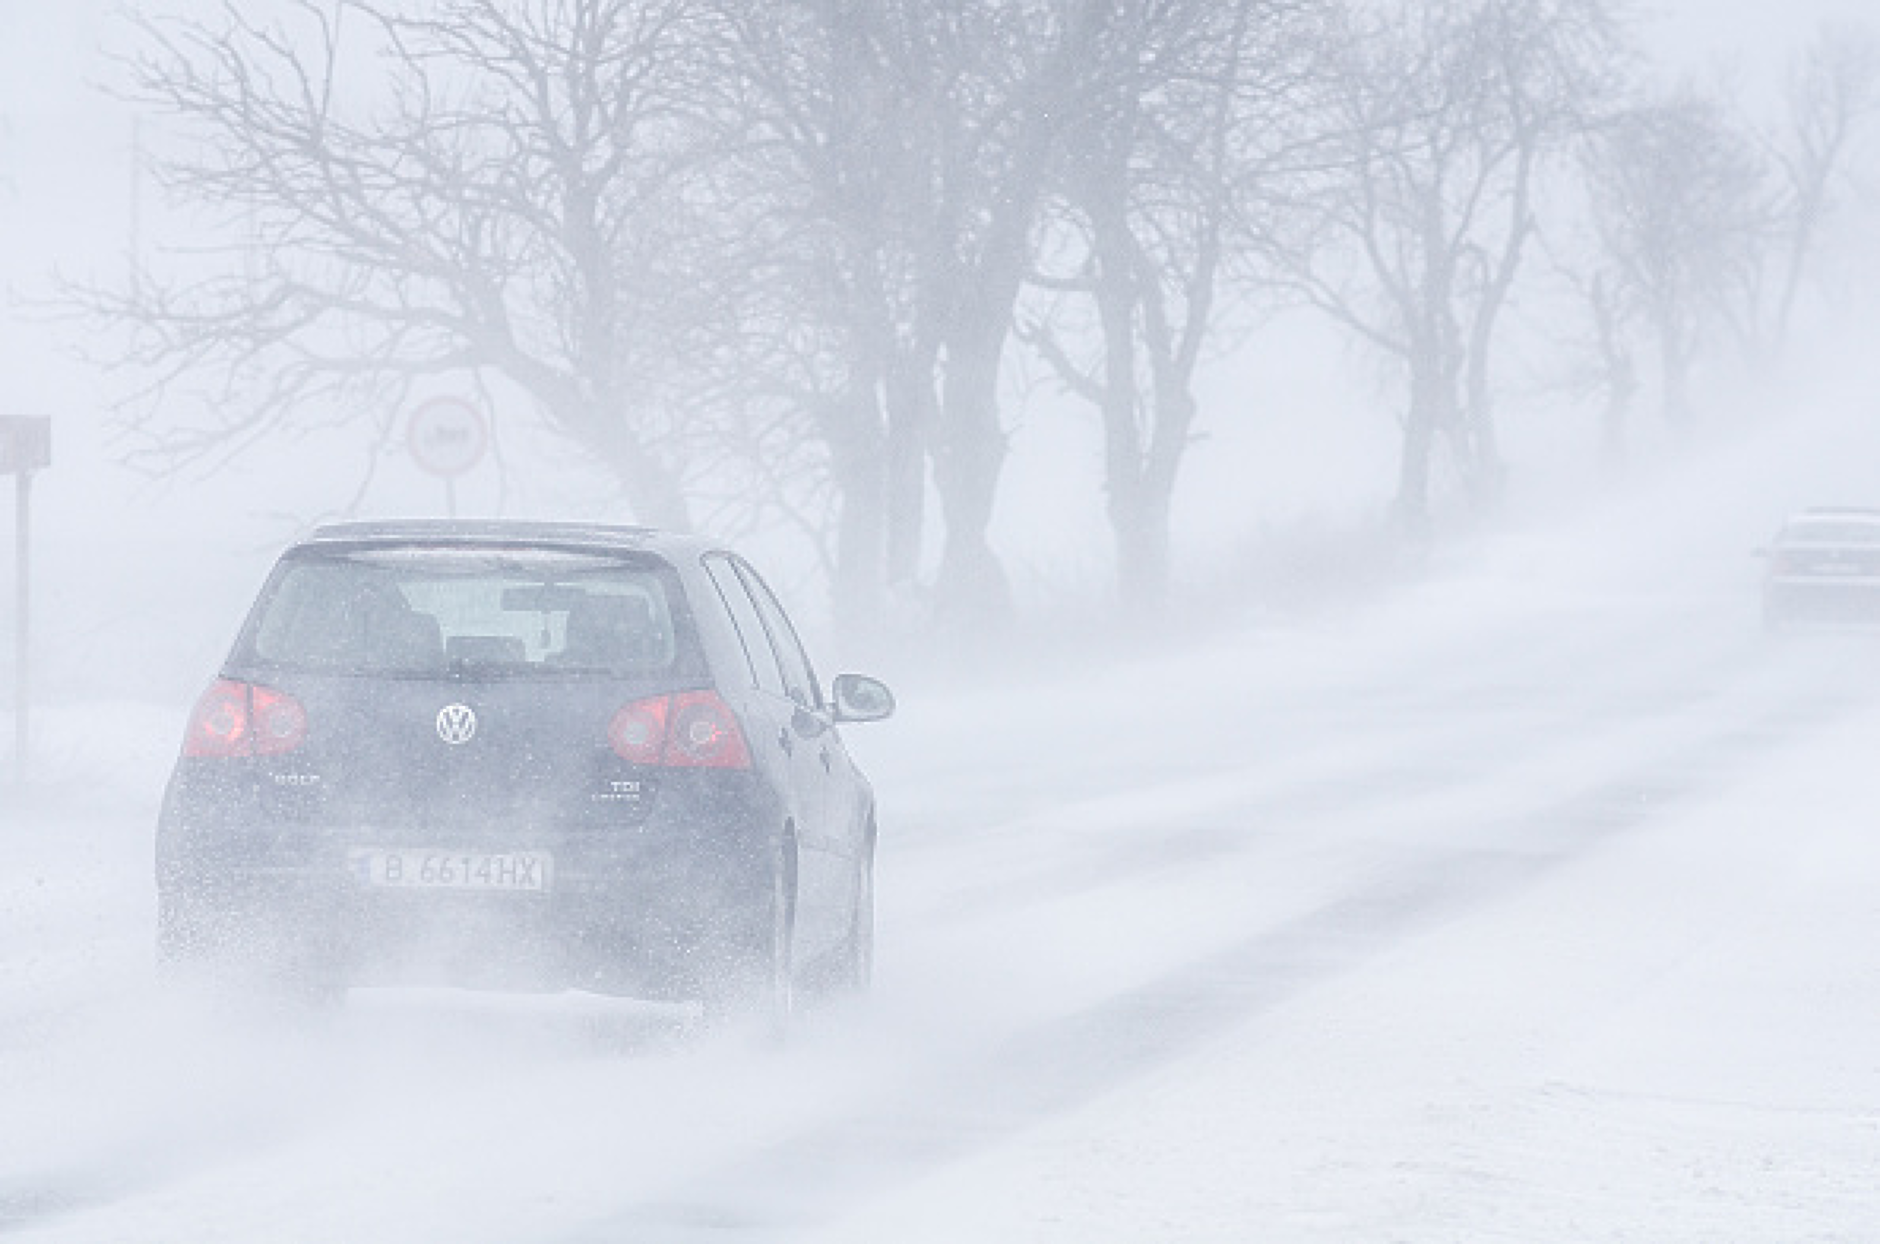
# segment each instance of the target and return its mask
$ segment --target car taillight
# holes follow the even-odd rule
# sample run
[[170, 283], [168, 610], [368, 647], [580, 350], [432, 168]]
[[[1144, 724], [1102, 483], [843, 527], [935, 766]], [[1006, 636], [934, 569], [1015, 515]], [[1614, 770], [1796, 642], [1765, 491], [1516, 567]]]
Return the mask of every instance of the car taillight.
[[734, 714], [722, 698], [712, 691], [693, 691], [635, 701], [618, 710], [609, 724], [608, 737], [614, 752], [632, 763], [670, 767], [727, 768], [743, 769], [750, 767], [750, 755]]
[[736, 719], [729, 707], [717, 694], [708, 690], [675, 694], [669, 722], [664, 763], [671, 766], [749, 768], [750, 756]]
[[665, 748], [670, 697], [664, 696], [630, 703], [617, 711], [609, 725], [609, 741], [617, 755], [631, 762], [646, 765], [658, 765]]
[[222, 678], [210, 686], [197, 703], [186, 732], [183, 749], [185, 756], [219, 758], [280, 754], [294, 750], [306, 740], [307, 717], [303, 706], [293, 697], [277, 690]]

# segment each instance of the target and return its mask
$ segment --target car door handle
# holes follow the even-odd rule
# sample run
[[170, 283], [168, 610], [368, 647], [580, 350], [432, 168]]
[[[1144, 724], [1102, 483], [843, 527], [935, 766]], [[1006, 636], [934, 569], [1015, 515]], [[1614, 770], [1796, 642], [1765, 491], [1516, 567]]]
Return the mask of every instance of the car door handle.
[[820, 759], [822, 766], [826, 772], [832, 771], [832, 761], [830, 753], [827, 748], [820, 749]]
[[781, 750], [787, 755], [792, 754], [794, 749], [794, 740], [788, 728], [782, 728], [779, 732], [778, 740]]

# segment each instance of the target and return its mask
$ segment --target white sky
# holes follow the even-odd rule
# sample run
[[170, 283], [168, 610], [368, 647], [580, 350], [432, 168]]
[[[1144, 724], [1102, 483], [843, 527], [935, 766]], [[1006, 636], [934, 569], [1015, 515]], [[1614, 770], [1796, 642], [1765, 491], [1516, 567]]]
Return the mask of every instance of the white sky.
[[[119, 470], [104, 413], [119, 385], [71, 353], [85, 332], [47, 309], [52, 270], [79, 280], [122, 281], [132, 240], [129, 118], [96, 88], [115, 73], [99, 45], [126, 37], [113, 0], [76, 0], [62, 4], [0, 4], [0, 278], [7, 295], [0, 312], [0, 409], [55, 416], [56, 464], [38, 486], [45, 602], [84, 600], [88, 552], [100, 539], [150, 541], [149, 585], [117, 584], [140, 599], [154, 593], [170, 608], [235, 609], [271, 548], [305, 518], [334, 508], [359, 479], [361, 449], [333, 438], [250, 455], [223, 475], [156, 487]], [[1190, 565], [1238, 548], [1262, 533], [1344, 518], [1383, 505], [1395, 480], [1395, 428], [1361, 362], [1291, 327], [1251, 340], [1243, 359], [1204, 381], [1206, 441], [1189, 457], [1176, 515], [1179, 547]], [[1017, 426], [995, 536], [1023, 593], [1042, 605], [1103, 582], [1109, 563], [1097, 474], [1101, 449], [1087, 416], [1043, 405]], [[1820, 15], [1860, 15], [1865, 5], [1841, 2], [1708, 4], [1690, 0], [1650, 27], [1663, 54], [1703, 66], [1732, 51], [1767, 82]], [[528, 429], [527, 411], [502, 412], [503, 451], [526, 468], [506, 497], [511, 514], [577, 507], [594, 517], [625, 517], [604, 481]], [[1511, 419], [1507, 433], [1518, 470], [1537, 483], [1526, 461], [1588, 462], [1591, 428]], [[381, 512], [435, 508], [442, 490], [400, 458], [387, 462], [368, 504]], [[466, 509], [491, 508], [498, 497], [495, 472], [484, 470], [461, 485]], [[165, 553], [181, 542], [212, 553], [181, 566]]]

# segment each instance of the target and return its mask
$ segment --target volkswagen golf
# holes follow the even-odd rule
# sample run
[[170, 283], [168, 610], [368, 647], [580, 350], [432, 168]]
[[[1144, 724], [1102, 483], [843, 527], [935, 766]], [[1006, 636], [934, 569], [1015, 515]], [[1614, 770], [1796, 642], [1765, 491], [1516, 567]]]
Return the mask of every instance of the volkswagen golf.
[[324, 526], [280, 556], [223, 665], [191, 714], [156, 829], [157, 962], [166, 975], [246, 973], [310, 997], [335, 1001], [353, 984], [402, 983], [533, 990], [573, 988], [652, 999], [701, 1001], [708, 1015], [752, 1014], [781, 1025], [803, 989], [865, 990], [873, 958], [874, 793], [843, 746], [841, 725], [888, 717], [895, 704], [885, 684], [859, 674], [838, 675], [825, 691], [776, 595], [738, 554], [701, 539], [617, 526], [516, 522], [405, 521]]

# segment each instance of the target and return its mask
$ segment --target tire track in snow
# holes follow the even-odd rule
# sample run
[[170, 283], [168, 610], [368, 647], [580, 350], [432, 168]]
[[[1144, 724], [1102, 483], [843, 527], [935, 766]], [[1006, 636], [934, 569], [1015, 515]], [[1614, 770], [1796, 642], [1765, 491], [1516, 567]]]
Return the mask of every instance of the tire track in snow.
[[[1315, 765], [1311, 745], [1261, 754], [1260, 769], [1280, 769], [1279, 776], [1248, 781], [1245, 765], [1222, 761], [1176, 780], [1093, 795], [1079, 805], [997, 825], [997, 840], [1059, 835], [1071, 850], [1049, 851], [1049, 866], [977, 869], [930, 914], [949, 923], [985, 918], [1149, 875], [1189, 870], [1245, 854], [1252, 843], [1245, 822], [1224, 828], [1220, 813], [1251, 811], [1253, 824], [1394, 810], [1423, 797], [1467, 789], [1491, 768], [1562, 754], [1621, 727], [1680, 721], [1717, 708], [1728, 720], [1741, 689], [1711, 680], [1721, 669], [1712, 662], [1689, 672], [1678, 684], [1647, 689], [1585, 703], [1535, 703], [1505, 687], [1471, 687], [1436, 704], [1386, 694], [1383, 711], [1370, 701], [1346, 702], [1335, 719], [1320, 724], [1308, 737], [1342, 739], [1334, 766]], [[1824, 703], [1839, 711], [1861, 701], [1844, 689], [1801, 705], [1758, 705], [1760, 727], [1747, 727], [1742, 746], [1778, 744], [1793, 724], [1805, 726]], [[1181, 809], [1145, 835], [1142, 825], [1159, 807]], [[1444, 730], [1406, 727], [1404, 721], [1450, 723]], [[935, 843], [926, 838], [910, 846], [929, 854]], [[1491, 739], [1493, 751], [1463, 745]], [[1468, 702], [1459, 725], [1456, 700]]]
[[670, 1193], [627, 1206], [564, 1240], [563, 1244], [683, 1242], [739, 1236], [769, 1241], [809, 1236], [847, 1209], [1096, 1099], [1389, 950], [1403, 940], [1526, 885], [1646, 824], [1676, 802], [1711, 786], [1714, 773], [1773, 741], [1792, 743], [1854, 707], [1856, 700], [1836, 698], [1801, 706], [1777, 705], [1666, 760], [1615, 778], [1523, 822], [1550, 833], [1522, 839], [1526, 849], [1472, 847], [1426, 853], [1388, 878], [1076, 1013], [1033, 1027], [998, 1046], [991, 1054], [852, 1116], [815, 1127], [707, 1170]]
[[[1404, 937], [1503, 893], [1645, 821], [1691, 789], [1703, 790], [1733, 760], [1771, 744], [1792, 744], [1816, 726], [1860, 703], [1857, 695], [1818, 695], [1766, 702], [1736, 700], [1702, 678], [1650, 690], [1647, 701], [1599, 694], [1503, 714], [1503, 701], [1469, 699], [1468, 715], [1498, 722], [1492, 729], [1478, 720], [1461, 737], [1490, 737], [1497, 746], [1466, 765], [1414, 763], [1438, 737], [1402, 727], [1404, 738], [1421, 745], [1382, 764], [1353, 765], [1257, 787], [1221, 804], [1308, 818], [1390, 807], [1412, 791], [1464, 790], [1495, 764], [1641, 718], [1720, 723], [1632, 776], [1541, 810], [1476, 819], [1556, 831], [1538, 845], [1524, 832], [1525, 850], [1459, 848], [1409, 859], [1393, 878], [1247, 938], [1083, 1011], [1033, 1027], [940, 1079], [910, 1086], [868, 1111], [800, 1130], [786, 1142], [720, 1160], [701, 1176], [629, 1205], [571, 1240], [682, 1240], [736, 1233], [770, 1240], [835, 1218], [856, 1203], [1096, 1098], [1385, 951]], [[122, 1165], [57, 1172], [31, 1186], [0, 1180], [0, 1234], [111, 1206], [201, 1169], [166, 1171], [130, 1183]], [[1144, 867], [1204, 867], [1257, 850], [1260, 840], [1198, 822], [1157, 840], [1154, 852], [1125, 826], [1074, 879], [1073, 891], [1139, 875]], [[1442, 716], [1445, 705], [1417, 696], [1380, 702], [1392, 722]], [[1052, 896], [1014, 890], [984, 904], [988, 909], [1033, 903]], [[1308, 738], [1337, 734], [1340, 722], [1313, 721]], [[1346, 703], [1337, 717], [1365, 718], [1365, 705]]]

